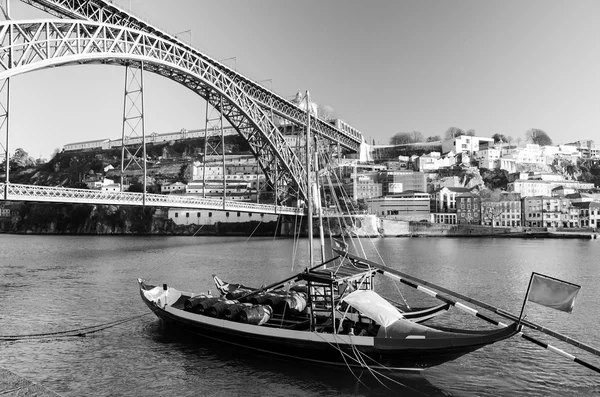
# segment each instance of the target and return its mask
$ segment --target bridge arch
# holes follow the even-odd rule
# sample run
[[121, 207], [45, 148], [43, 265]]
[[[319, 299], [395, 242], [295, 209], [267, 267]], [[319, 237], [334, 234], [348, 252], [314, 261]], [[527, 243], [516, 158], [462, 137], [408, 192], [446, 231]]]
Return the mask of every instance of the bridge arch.
[[77, 64], [107, 64], [139, 67], [167, 78], [185, 86], [203, 98], [219, 111], [247, 142], [270, 183], [284, 184], [291, 189], [287, 194], [305, 197], [306, 187], [306, 170], [265, 111], [229, 77], [213, 65], [178, 45], [148, 33], [120, 26], [77, 20], [34, 20], [30, 21], [5, 21], [0, 24], [0, 82], [10, 77], [42, 69]]

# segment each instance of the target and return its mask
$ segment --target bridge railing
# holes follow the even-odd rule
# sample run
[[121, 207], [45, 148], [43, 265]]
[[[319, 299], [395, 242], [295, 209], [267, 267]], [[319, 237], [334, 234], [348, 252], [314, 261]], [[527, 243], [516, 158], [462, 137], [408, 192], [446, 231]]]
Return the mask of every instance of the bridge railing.
[[165, 207], [207, 209], [272, 214], [297, 215], [304, 215], [304, 209], [302, 208], [243, 202], [235, 200], [222, 200], [222, 198], [205, 198], [196, 196], [168, 195], [132, 192], [108, 192], [96, 190], [68, 188], [58, 186], [54, 187], [16, 184], [4, 184], [5, 200], [22, 201], [30, 201], [66, 203], [130, 205], [139, 206], [143, 205]]

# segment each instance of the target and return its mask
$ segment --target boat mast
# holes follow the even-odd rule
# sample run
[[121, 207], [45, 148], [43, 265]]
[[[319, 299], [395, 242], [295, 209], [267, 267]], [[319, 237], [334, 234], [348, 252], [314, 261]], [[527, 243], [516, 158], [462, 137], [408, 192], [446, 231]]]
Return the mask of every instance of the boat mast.
[[307, 120], [306, 125], [306, 139], [305, 143], [306, 149], [306, 174], [307, 182], [306, 187], [307, 215], [308, 240], [309, 252], [309, 267], [312, 267], [314, 262], [313, 245], [313, 229], [312, 218], [313, 214], [312, 209], [312, 198], [311, 191], [312, 187], [311, 180], [311, 169], [310, 165], [311, 161], [310, 148], [311, 139], [310, 122], [310, 106], [309, 93], [307, 89], [305, 96]]
[[316, 206], [316, 210], [318, 214], [319, 222], [320, 249], [321, 251], [321, 262], [325, 262], [325, 244], [324, 240], [323, 219], [323, 213], [320, 192], [318, 157], [318, 147], [316, 138], [315, 136], [314, 145], [315, 143], [314, 150], [315, 184], [314, 182], [315, 190], [314, 194], [315, 196], [315, 203], [319, 205]]

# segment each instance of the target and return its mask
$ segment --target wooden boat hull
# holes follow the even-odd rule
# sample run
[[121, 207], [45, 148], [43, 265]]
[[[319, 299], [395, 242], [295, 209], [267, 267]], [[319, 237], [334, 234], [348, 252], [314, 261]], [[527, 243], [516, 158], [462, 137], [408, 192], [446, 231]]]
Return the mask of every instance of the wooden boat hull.
[[144, 302], [167, 326], [203, 337], [263, 352], [295, 359], [317, 362], [330, 365], [356, 367], [361, 368], [365, 364], [372, 368], [383, 370], [420, 370], [450, 361], [484, 346], [509, 337], [516, 333], [516, 324], [497, 331], [473, 332], [472, 336], [468, 336], [457, 339], [395, 339], [367, 336], [356, 336], [269, 327], [246, 324], [207, 316], [186, 311], [173, 306], [161, 306], [145, 297], [144, 290], [150, 287], [140, 281], [140, 294]]

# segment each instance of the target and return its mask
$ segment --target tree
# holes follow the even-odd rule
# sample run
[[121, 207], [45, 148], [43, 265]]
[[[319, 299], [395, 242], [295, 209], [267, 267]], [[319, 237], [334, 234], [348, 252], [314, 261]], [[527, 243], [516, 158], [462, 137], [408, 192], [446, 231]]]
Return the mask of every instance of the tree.
[[432, 142], [441, 141], [441, 137], [438, 135], [434, 135], [436, 136], [429, 136], [426, 140], [426, 142]]
[[458, 136], [465, 135], [465, 131], [457, 127], [450, 127], [446, 132], [444, 137], [446, 141], [447, 140], [451, 140]]
[[465, 135], [470, 136], [475, 136], [475, 131], [474, 129], [470, 129], [466, 131], [465, 134]]
[[552, 140], [546, 132], [540, 129], [532, 128], [526, 132], [526, 140], [532, 143], [537, 144], [541, 146], [548, 146], [552, 145]]
[[35, 167], [36, 163], [34, 158], [30, 156], [25, 150], [21, 148], [17, 148], [14, 153], [10, 160], [10, 165], [11, 169], [20, 169], [24, 168]]
[[394, 135], [390, 140], [390, 144], [393, 145], [399, 145], [403, 144], [412, 143], [412, 138], [410, 133], [404, 132], [399, 132]]
[[494, 143], [503, 143], [508, 142], [508, 140], [506, 136], [502, 134], [496, 133], [497, 134], [493, 134], [492, 137], [494, 139]]
[[424, 142], [425, 140], [425, 139], [422, 133], [417, 131], [413, 131], [411, 134], [412, 136], [412, 141], [413, 143]]
[[417, 131], [412, 132], [400, 132], [395, 134], [390, 140], [390, 145], [399, 145], [421, 142], [425, 141], [422, 133]]

